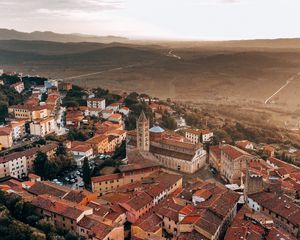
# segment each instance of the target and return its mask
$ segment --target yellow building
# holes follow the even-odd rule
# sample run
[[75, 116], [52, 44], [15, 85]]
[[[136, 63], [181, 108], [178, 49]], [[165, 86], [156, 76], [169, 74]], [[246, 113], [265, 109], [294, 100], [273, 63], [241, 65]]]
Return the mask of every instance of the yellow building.
[[88, 143], [92, 145], [94, 153], [104, 153], [108, 152], [109, 148], [109, 146], [108, 137], [104, 135], [97, 135], [92, 138], [86, 141], [86, 143]]
[[6, 148], [10, 148], [13, 144], [13, 138], [12, 129], [9, 127], [4, 127], [0, 128], [0, 139], [1, 149], [3, 148], [1, 147]]
[[8, 107], [8, 111], [9, 113], [14, 115], [15, 118], [20, 119], [25, 119], [34, 120], [48, 117], [49, 115], [49, 111], [46, 106], [42, 106], [26, 105], [16, 105]]

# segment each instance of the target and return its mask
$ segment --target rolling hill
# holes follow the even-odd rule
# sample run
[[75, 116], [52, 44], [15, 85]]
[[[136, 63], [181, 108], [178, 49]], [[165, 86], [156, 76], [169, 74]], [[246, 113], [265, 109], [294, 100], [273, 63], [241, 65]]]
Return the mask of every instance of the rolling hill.
[[113, 36], [97, 36], [78, 34], [61, 34], [48, 31], [43, 32], [39, 31], [31, 32], [32, 33], [20, 32], [15, 30], [2, 28], [1, 30], [0, 28], [0, 40], [35, 40], [42, 41], [65, 42], [95, 42], [101, 43], [124, 42], [128, 42], [128, 39], [123, 37]]
[[[246, 103], [253, 102], [261, 104], [287, 81], [287, 79], [300, 71], [300, 52], [292, 48], [283, 48], [275, 47], [261, 48], [241, 47], [235, 48], [219, 45], [215, 47], [194, 46], [177, 48], [172, 52], [181, 58], [179, 59], [169, 54], [170, 50], [163, 42], [161, 46], [155, 45], [143, 45], [124, 43], [65, 43], [41, 41], [1, 40], [0, 45], [0, 67], [10, 71], [16, 71], [32, 75], [38, 74], [54, 78], [63, 78], [98, 72], [102, 73], [68, 79], [76, 84], [91, 87], [104, 87], [119, 91], [135, 91], [144, 92], [164, 98], [169, 97], [180, 100], [195, 101], [205, 101], [217, 103]], [[298, 95], [300, 78], [296, 80], [286, 89], [273, 100], [281, 107], [287, 107], [299, 108], [300, 102]], [[267, 44], [267, 40], [263, 40], [255, 45], [251, 40], [252, 46]], [[239, 46], [247, 45], [246, 42], [240, 41]], [[295, 39], [293, 46], [297, 43]]]

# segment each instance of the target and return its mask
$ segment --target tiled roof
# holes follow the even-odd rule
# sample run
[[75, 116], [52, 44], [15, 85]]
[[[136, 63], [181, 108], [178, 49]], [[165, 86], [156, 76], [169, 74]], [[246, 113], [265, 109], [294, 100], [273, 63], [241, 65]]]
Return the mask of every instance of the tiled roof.
[[85, 145], [77, 145], [77, 146], [72, 148], [71, 150], [73, 151], [82, 152], [86, 152], [92, 149], [92, 147], [87, 144], [83, 144]]
[[39, 149], [35, 147], [21, 152], [15, 152], [5, 156], [1, 157], [0, 158], [0, 163], [5, 163], [13, 160], [19, 158], [32, 156], [36, 154], [38, 150]]
[[64, 199], [72, 202], [79, 203], [85, 199], [85, 198], [89, 197], [94, 194], [86, 190], [72, 190], [68, 192], [63, 198]]
[[122, 175], [120, 174], [112, 174], [108, 175], [100, 176], [92, 177], [91, 181], [94, 183], [106, 181], [114, 180], [122, 178]]
[[0, 136], [4, 136], [9, 135], [12, 133], [12, 128], [10, 127], [0, 127]]
[[219, 145], [215, 145], [217, 146], [210, 146], [210, 153], [214, 154], [216, 158], [217, 157], [219, 159], [221, 159], [221, 149]]
[[159, 164], [155, 162], [147, 161], [148, 162], [134, 163], [133, 163], [125, 165], [121, 165], [119, 166], [119, 170], [122, 172], [126, 172], [131, 171], [144, 169], [149, 168], [155, 167], [159, 166]]
[[91, 228], [92, 233], [93, 232], [96, 239], [103, 239], [111, 232], [113, 228], [103, 223], [100, 223], [95, 226]]
[[221, 147], [221, 151], [223, 152], [230, 157], [230, 158], [234, 160], [240, 157], [245, 155], [249, 155], [248, 153], [234, 146], [228, 145], [224, 145]]
[[206, 200], [213, 194], [208, 190], [206, 189], [201, 189], [197, 191], [192, 195], [195, 196], [200, 197]]
[[264, 207], [285, 218], [295, 225], [300, 227], [300, 206], [296, 204], [288, 197], [284, 195], [281, 195], [270, 192], [262, 192], [258, 193], [251, 194], [248, 196], [260, 205]]
[[180, 240], [210, 240], [204, 236], [196, 231], [194, 229], [192, 232], [188, 232], [180, 233], [180, 234], [177, 239]]
[[37, 196], [39, 195], [46, 194], [52, 195], [58, 197], [62, 197], [70, 191], [70, 189], [66, 187], [60, 186], [54, 183], [47, 181], [38, 181], [40, 182], [35, 182], [35, 184], [27, 191]]
[[152, 202], [152, 197], [148, 194], [144, 192], [140, 192], [140, 193], [135, 194], [127, 201], [125, 205], [122, 205], [125, 209], [127, 204], [129, 206], [136, 211], [140, 210], [141, 209]]
[[273, 157], [271, 157], [267, 159], [267, 163], [275, 166], [279, 168], [284, 168], [288, 173], [299, 172], [300, 174], [300, 168], [292, 164], [287, 163], [283, 161]]
[[196, 135], [208, 134], [212, 132], [210, 131], [205, 129], [205, 130], [196, 129], [190, 128], [186, 129], [185, 128], [185, 132], [186, 132]]
[[158, 147], [152, 146], [150, 146], [150, 152], [154, 154], [157, 154], [167, 156], [174, 158], [180, 159], [188, 161], [192, 161], [194, 157], [194, 155], [186, 153], [178, 152], [179, 151], [170, 150]]
[[98, 144], [107, 139], [107, 136], [103, 135], [97, 135], [91, 138], [86, 141], [88, 143], [94, 144]]
[[146, 232], [149, 232], [154, 233], [158, 231], [161, 227], [160, 225], [162, 221], [157, 215], [153, 213], [150, 213], [141, 218], [136, 221], [133, 226], [136, 226], [140, 228]]
[[32, 204], [33, 205], [38, 208], [55, 213], [62, 216], [75, 220], [80, 216], [86, 211], [90, 209], [90, 208], [76, 204], [74, 204], [68, 201], [61, 199], [57, 197], [51, 196], [47, 194], [43, 194], [45, 195], [40, 195], [33, 199]]

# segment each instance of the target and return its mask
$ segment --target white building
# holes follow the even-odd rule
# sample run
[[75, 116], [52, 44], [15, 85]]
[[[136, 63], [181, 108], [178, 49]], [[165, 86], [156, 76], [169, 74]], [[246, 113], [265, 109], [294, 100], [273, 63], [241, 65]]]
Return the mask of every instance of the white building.
[[107, 119], [113, 114], [113, 110], [109, 109], [106, 109], [101, 112], [102, 116], [102, 118]]
[[72, 153], [73, 153], [74, 159], [78, 167], [81, 167], [83, 164], [84, 158], [86, 158], [91, 159], [93, 156], [93, 148], [87, 144], [83, 144], [85, 145], [80, 145], [76, 146], [71, 149]]
[[110, 105], [106, 107], [106, 109], [111, 110], [113, 110], [113, 112], [117, 112], [119, 110], [120, 106], [120, 104], [118, 103], [114, 103], [110, 104]]
[[100, 117], [101, 115], [102, 110], [99, 108], [87, 108], [85, 111], [85, 116], [96, 117]]
[[212, 138], [214, 133], [208, 130], [192, 129], [186, 129], [185, 132], [185, 137], [190, 141], [193, 143], [205, 143], [209, 142]]
[[119, 113], [124, 114], [122, 115], [128, 116], [130, 111], [128, 107], [123, 107], [119, 109]]
[[46, 87], [47, 89], [53, 87], [59, 88], [58, 87], [58, 81], [53, 79], [54, 80], [48, 80], [44, 82], [45, 89]]
[[20, 81], [21, 82], [17, 82], [17, 83], [11, 85], [10, 87], [15, 89], [18, 93], [21, 93], [24, 89], [24, 83]]
[[23, 120], [19, 120], [21, 121], [12, 121], [10, 124], [12, 130], [12, 134], [13, 140], [17, 140], [22, 139], [25, 133], [25, 121]]
[[87, 106], [88, 108], [92, 108], [95, 109], [95, 108], [103, 110], [104, 108], [105, 110], [105, 99], [99, 98], [91, 98], [87, 99]]
[[26, 176], [31, 169], [33, 163], [32, 163], [36, 153], [37, 149], [33, 148], [34, 149], [29, 149], [22, 152], [15, 152], [11, 154], [1, 157], [0, 158], [0, 178], [8, 176], [19, 178]]

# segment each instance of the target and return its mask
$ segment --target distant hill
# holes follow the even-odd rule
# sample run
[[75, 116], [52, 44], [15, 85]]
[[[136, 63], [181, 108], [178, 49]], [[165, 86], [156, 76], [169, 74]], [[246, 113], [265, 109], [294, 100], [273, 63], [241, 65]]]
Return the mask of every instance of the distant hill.
[[95, 36], [91, 35], [73, 34], [61, 34], [48, 31], [43, 32], [37, 31], [29, 33], [21, 32], [15, 30], [5, 29], [0, 29], [0, 40], [33, 40], [42, 41], [65, 42], [88, 42], [103, 43], [122, 42], [126, 42], [130, 41], [127, 38], [115, 36]]
[[161, 45], [166, 46], [171, 46], [175, 48], [208, 48], [225, 49], [230, 48], [232, 49], [237, 48], [246, 50], [247, 49], [265, 49], [263, 50], [273, 49], [271, 50], [278, 49], [280, 50], [285, 49], [300, 49], [300, 38], [284, 38], [282, 39], [264, 39], [242, 40], [220, 41], [187, 41], [166, 43], [161, 43]]
[[[222, 42], [198, 43], [198, 47], [192, 44], [181, 43], [181, 47], [172, 48], [172, 43], [160, 46], [153, 45], [126, 43], [100, 43], [84, 42], [76, 43], [52, 42], [48, 41], [0, 40], [0, 69], [21, 72], [32, 75], [38, 75], [55, 78], [65, 78], [72, 77], [72, 82], [79, 85], [91, 87], [102, 87], [120, 91], [134, 91], [147, 93], [154, 96], [182, 100], [224, 102], [233, 102], [237, 103], [251, 101], [262, 103], [283, 85], [292, 76], [300, 72], [300, 48], [297, 48], [299, 39], [293, 40], [270, 40], [269, 45], [267, 40], [239, 41]], [[281, 106], [289, 106], [300, 107], [299, 91], [300, 87], [300, 77], [293, 81], [283, 92], [274, 99]]]

